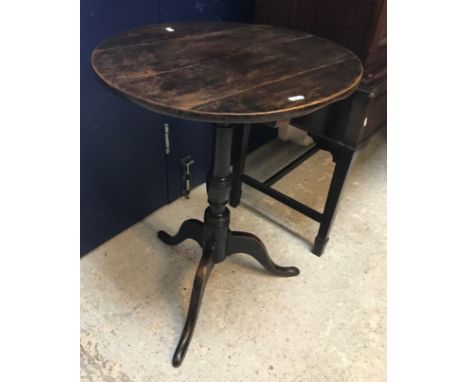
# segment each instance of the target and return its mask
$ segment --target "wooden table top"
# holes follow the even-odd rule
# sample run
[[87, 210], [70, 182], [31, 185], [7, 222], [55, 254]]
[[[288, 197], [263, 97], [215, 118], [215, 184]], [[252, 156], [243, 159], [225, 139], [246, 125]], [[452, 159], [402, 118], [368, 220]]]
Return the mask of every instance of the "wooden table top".
[[358, 85], [362, 74], [362, 67], [358, 58], [350, 51], [323, 38], [296, 31], [264, 25], [217, 22], [186, 22], [145, 26], [126, 31], [101, 42], [92, 53], [92, 66], [100, 78], [116, 92], [149, 109], [160, 113], [188, 119], [213, 122], [241, 123], [270, 122], [304, 115], [350, 95]]

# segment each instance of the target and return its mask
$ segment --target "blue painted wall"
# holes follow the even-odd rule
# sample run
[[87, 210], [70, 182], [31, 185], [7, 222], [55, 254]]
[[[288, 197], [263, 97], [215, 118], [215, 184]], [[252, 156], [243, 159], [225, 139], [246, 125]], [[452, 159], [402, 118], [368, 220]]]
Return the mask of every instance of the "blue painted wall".
[[159, 22], [159, 3], [152, 0], [95, 0], [81, 2], [80, 30], [81, 38], [81, 58], [80, 69], [81, 92], [80, 96], [81, 124], [81, 254], [85, 253], [118, 233], [167, 202], [165, 160], [162, 148], [161, 116], [143, 109], [113, 94], [97, 79], [90, 65], [90, 55], [95, 46], [103, 39], [123, 30], [139, 25]]
[[255, 4], [255, 0], [201, 0], [197, 1], [191, 0], [160, 0], [160, 12], [161, 22], [165, 22], [185, 20], [216, 21], [249, 22], [253, 22], [254, 18]]

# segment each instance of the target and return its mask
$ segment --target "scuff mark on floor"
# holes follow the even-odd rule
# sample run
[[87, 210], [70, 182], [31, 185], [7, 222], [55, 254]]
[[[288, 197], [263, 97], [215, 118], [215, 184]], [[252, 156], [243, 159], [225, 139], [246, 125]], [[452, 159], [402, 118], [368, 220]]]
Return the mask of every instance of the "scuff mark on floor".
[[116, 364], [111, 361], [104, 358], [99, 351], [97, 343], [92, 343], [89, 339], [89, 337], [86, 331], [81, 331], [80, 358], [80, 378], [81, 382], [133, 382], [126, 374], [119, 370], [120, 365]]

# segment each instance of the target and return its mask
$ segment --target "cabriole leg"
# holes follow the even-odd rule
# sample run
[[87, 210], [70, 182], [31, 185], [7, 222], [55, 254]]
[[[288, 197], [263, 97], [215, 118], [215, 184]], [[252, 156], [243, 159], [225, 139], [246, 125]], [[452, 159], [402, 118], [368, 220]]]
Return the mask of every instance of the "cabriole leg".
[[204, 250], [204, 252], [197, 269], [193, 285], [190, 303], [185, 324], [177, 347], [173, 357], [172, 363], [174, 367], [180, 366], [184, 358], [193, 335], [199, 312], [204, 292], [209, 276], [214, 265], [215, 264], [212, 250]]
[[252, 234], [244, 232], [232, 232], [229, 237], [228, 250], [228, 256], [237, 253], [242, 253], [247, 254], [253, 257], [270, 273], [277, 276], [288, 277], [299, 275], [299, 269], [295, 267], [285, 267], [275, 264], [269, 255], [265, 246], [259, 238]]
[[201, 221], [194, 219], [189, 219], [184, 221], [176, 234], [177, 235], [172, 236], [164, 231], [158, 231], [158, 238], [165, 243], [169, 245], [176, 245], [182, 242], [187, 239], [194, 239], [202, 248], [203, 242], [203, 224]]

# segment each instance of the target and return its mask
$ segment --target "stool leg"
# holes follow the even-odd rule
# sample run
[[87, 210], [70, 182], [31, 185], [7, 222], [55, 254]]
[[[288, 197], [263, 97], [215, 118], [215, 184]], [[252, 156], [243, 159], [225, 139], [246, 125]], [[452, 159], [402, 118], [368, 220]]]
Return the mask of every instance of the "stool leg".
[[357, 156], [357, 152], [353, 151], [350, 149], [344, 149], [339, 152], [334, 153], [335, 167], [330, 187], [327, 198], [322, 220], [319, 229], [319, 231], [315, 239], [312, 251], [316, 256], [321, 256], [329, 239], [329, 235], [336, 213], [337, 208], [339, 204], [340, 198], [348, 176], [352, 168], [352, 166]]
[[244, 173], [250, 130], [250, 125], [243, 125], [234, 127], [234, 133], [232, 147], [232, 165], [233, 169], [232, 174], [232, 185], [229, 204], [233, 207], [237, 207], [240, 203], [242, 192], [242, 176]]

